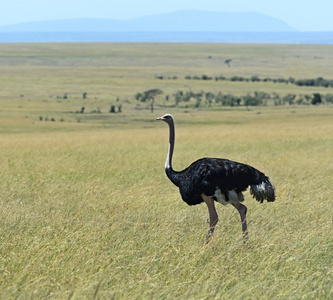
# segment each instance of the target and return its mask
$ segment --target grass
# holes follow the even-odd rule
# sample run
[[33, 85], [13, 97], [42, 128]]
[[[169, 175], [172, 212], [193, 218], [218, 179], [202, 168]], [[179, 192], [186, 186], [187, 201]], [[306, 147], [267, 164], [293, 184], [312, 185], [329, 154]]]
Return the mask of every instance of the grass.
[[[2, 159], [0, 165], [0, 298], [5, 299], [330, 299], [332, 295], [332, 252], [333, 248], [331, 199], [332, 187], [333, 112], [331, 106], [314, 106], [239, 108], [189, 109], [157, 107], [156, 113], [135, 109], [136, 103], [130, 97], [133, 82], [146, 88], [155, 87], [156, 80], [149, 75], [157, 65], [156, 61], [132, 78], [130, 68], [137, 69], [139, 62], [132, 67], [130, 61], [147, 61], [146, 55], [152, 55], [164, 45], [131, 45], [124, 55], [125, 44], [106, 45], [28, 45], [19, 50], [15, 45], [1, 45], [13, 59], [4, 61], [9, 87], [1, 90], [0, 137]], [[167, 150], [168, 130], [166, 124], [153, 120], [168, 110], [176, 118], [176, 144], [174, 158], [174, 169], [181, 169], [202, 156], [223, 157], [250, 164], [267, 174], [276, 187], [277, 202], [257, 204], [246, 191], [245, 200], [248, 210], [249, 244], [243, 245], [239, 216], [233, 207], [217, 205], [220, 221], [209, 244], [204, 244], [208, 226], [208, 212], [204, 204], [191, 207], [182, 202], [178, 191], [165, 176], [163, 168]], [[100, 84], [105, 75], [102, 60], [116, 61], [123, 54], [127, 59], [118, 61], [119, 69], [124, 65], [123, 78], [117, 79], [123, 113], [114, 115], [86, 113], [78, 123], [74, 111], [82, 106], [81, 92], [88, 91], [89, 106], [99, 105], [106, 109], [109, 105], [107, 93], [113, 89], [114, 70], [110, 71], [110, 78]], [[219, 46], [192, 45], [169, 45], [169, 61], [180, 59], [190, 48], [188, 59], [195, 61], [197, 53], [218, 55]], [[324, 52], [327, 47], [293, 46], [296, 51], [307, 57]], [[63, 93], [66, 81], [72, 82], [70, 99], [56, 99], [55, 95]], [[245, 59], [256, 46], [244, 46], [235, 53]], [[162, 81], [163, 88], [180, 88], [182, 81]], [[30, 70], [34, 76], [46, 74], [37, 85], [30, 85], [34, 80], [26, 76]], [[54, 75], [47, 65], [51, 62], [64, 63]], [[56, 122], [38, 121], [38, 115], [56, 117]], [[91, 79], [90, 90], [101, 91], [96, 100], [85, 87]], [[92, 73], [69, 68], [70, 61], [80, 69], [89, 66]], [[13, 92], [22, 86], [28, 91], [23, 98]], [[265, 46], [279, 53], [278, 46]], [[231, 51], [233, 45], [224, 45], [225, 49]], [[180, 73], [183, 66], [173, 65]], [[70, 52], [77, 48], [79, 57]], [[67, 74], [65, 79], [60, 77], [62, 71]], [[304, 76], [311, 73], [312, 65]], [[203, 66], [200, 71], [209, 73]], [[261, 55], [269, 55], [263, 49]]]
[[[137, 115], [144, 117], [137, 109], [147, 109], [148, 104], [138, 102], [133, 98], [136, 93], [156, 88], [160, 89], [165, 93], [156, 99], [156, 104], [162, 106], [173, 106], [175, 101], [166, 102], [165, 98], [168, 94], [173, 101], [173, 94], [180, 90], [185, 91], [220, 93], [241, 96], [259, 91], [271, 94], [276, 93], [282, 96], [287, 94], [306, 95], [331, 93], [331, 89], [319, 87], [301, 87], [291, 84], [280, 83], [186, 80], [185, 76], [205, 75], [213, 77], [222, 75], [228, 78], [237, 76], [249, 78], [255, 76], [262, 78], [293, 78], [298, 79], [322, 77], [330, 80], [333, 66], [332, 45], [240, 45], [218, 44], [132, 44], [114, 43], [32, 44], [2, 44], [0, 50], [1, 82], [3, 87], [0, 91], [1, 107], [0, 113], [1, 131], [35, 131], [38, 126], [47, 131], [59, 127], [66, 128], [68, 126], [41, 124], [38, 117], [66, 121], [71, 129], [89, 127], [81, 124], [87, 122], [113, 124], [118, 122], [119, 117], [109, 117], [110, 106], [121, 103], [123, 107], [123, 114], [133, 119]], [[84, 106], [86, 115], [78, 115], [74, 112], [80, 111]], [[225, 59], [232, 59], [230, 69], [225, 63]], [[159, 80], [154, 76], [161, 76], [174, 79]], [[82, 94], [87, 92], [88, 98], [83, 101]], [[91, 113], [99, 110], [103, 113], [99, 115]], [[65, 94], [69, 97], [63, 100]]]

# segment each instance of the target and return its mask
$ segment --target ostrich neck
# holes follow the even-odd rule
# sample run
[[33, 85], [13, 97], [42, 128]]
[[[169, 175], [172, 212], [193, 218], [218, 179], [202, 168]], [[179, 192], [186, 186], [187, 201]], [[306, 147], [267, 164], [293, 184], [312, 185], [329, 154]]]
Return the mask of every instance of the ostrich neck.
[[181, 176], [180, 172], [177, 172], [173, 170], [172, 165], [172, 159], [174, 147], [175, 137], [175, 129], [173, 120], [170, 122], [168, 122], [169, 128], [169, 145], [167, 157], [165, 164], [165, 171], [167, 176], [172, 182], [174, 184], [179, 187], [181, 178], [180, 176]]
[[173, 171], [172, 164], [172, 158], [174, 149], [175, 135], [175, 131], [174, 122], [170, 122], [169, 125], [169, 144], [167, 158], [165, 164], [165, 169], [168, 170]]

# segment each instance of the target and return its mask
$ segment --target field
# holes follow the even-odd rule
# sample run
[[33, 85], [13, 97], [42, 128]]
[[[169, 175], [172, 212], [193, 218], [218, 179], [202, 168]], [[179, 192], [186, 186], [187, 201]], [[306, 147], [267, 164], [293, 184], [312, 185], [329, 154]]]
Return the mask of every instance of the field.
[[[230, 76], [285, 78], [318, 78], [333, 79], [333, 47], [322, 45], [233, 45], [210, 44], [0, 44], [0, 139], [2, 159], [0, 165], [0, 299], [331, 299], [333, 295], [333, 230], [332, 207], [333, 166], [333, 105], [298, 105], [239, 107], [210, 106], [205, 102], [198, 108], [175, 105], [171, 95], [180, 90], [232, 93], [238, 95], [259, 91], [283, 94], [333, 94], [333, 88], [307, 87], [271, 82], [191, 81], [183, 79], [188, 75]], [[204, 244], [208, 226], [208, 211], [204, 204], [189, 207], [181, 200], [179, 192], [165, 176], [164, 165], [167, 152], [168, 132], [167, 125], [154, 119], [167, 112], [173, 113], [176, 123], [176, 142], [173, 166], [178, 171], [200, 157], [223, 157], [252, 165], [269, 176], [276, 188], [276, 202], [259, 204], [245, 191], [245, 204], [248, 208], [249, 242], [244, 246], [238, 212], [232, 207], [216, 204], [220, 219], [210, 243]], [[155, 99], [154, 113], [150, 113], [150, 103], [135, 100], [135, 93], [160, 88], [164, 93]], [[122, 112], [109, 113], [112, 104]], [[230, 68], [225, 63], [225, 59], [232, 59]]]

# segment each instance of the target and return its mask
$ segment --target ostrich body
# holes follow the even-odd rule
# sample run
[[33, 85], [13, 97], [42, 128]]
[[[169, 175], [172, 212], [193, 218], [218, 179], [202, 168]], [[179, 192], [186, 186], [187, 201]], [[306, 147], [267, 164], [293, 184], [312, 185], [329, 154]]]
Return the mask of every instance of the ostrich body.
[[250, 192], [256, 200], [262, 203], [265, 199], [269, 202], [275, 201], [275, 190], [268, 177], [263, 173], [248, 165], [220, 158], [202, 158], [194, 162], [182, 171], [174, 171], [172, 167], [172, 159], [174, 147], [175, 135], [174, 119], [171, 114], [166, 114], [156, 120], [165, 121], [169, 126], [169, 145], [165, 168], [166, 175], [170, 179], [172, 183], [178, 187], [183, 200], [189, 205], [196, 205], [205, 202], [208, 208], [210, 219], [210, 227], [206, 238], [208, 242], [213, 232], [218, 221], [218, 216], [215, 207], [215, 201], [224, 205], [231, 204], [238, 210], [241, 219], [243, 236], [247, 238], [247, 226], [246, 217], [247, 207], [240, 202], [244, 201], [243, 193], [250, 185]]

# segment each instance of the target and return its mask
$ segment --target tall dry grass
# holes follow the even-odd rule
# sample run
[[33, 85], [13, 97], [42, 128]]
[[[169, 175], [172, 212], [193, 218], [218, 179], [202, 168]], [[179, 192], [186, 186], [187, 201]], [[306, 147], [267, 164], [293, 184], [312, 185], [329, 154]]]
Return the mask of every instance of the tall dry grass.
[[167, 148], [168, 129], [163, 123], [148, 123], [150, 128], [138, 127], [134, 121], [122, 129], [99, 129], [1, 134], [0, 189], [0, 293], [3, 299], [214, 299], [328, 299], [332, 297], [332, 173], [333, 125], [331, 108], [314, 107], [294, 110], [262, 109], [260, 115], [255, 111], [232, 111], [185, 113], [174, 111], [176, 122], [176, 145], [173, 166], [179, 170], [201, 156], [219, 156], [251, 164], [267, 174], [275, 185], [277, 194], [276, 202], [259, 204], [246, 193], [250, 239], [248, 245], [243, 246], [239, 216], [233, 208], [217, 206], [220, 220], [210, 244], [204, 245], [208, 215], [205, 205], [189, 207], [181, 200], [178, 190], [167, 180], [163, 169]]

